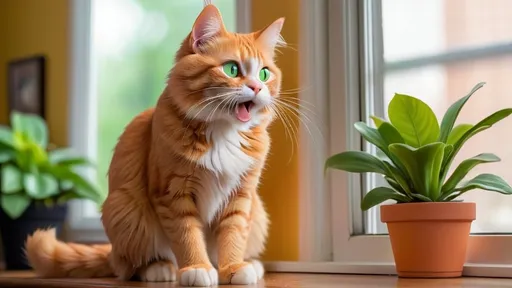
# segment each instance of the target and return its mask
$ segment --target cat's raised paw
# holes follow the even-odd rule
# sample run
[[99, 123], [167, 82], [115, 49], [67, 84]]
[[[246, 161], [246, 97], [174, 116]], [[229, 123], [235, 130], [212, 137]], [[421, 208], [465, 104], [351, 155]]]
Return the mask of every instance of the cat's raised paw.
[[138, 274], [142, 281], [151, 282], [172, 282], [176, 281], [176, 270], [174, 266], [171, 262], [161, 261], [157, 261], [159, 262], [155, 262], [140, 270]]
[[227, 267], [222, 269], [219, 271], [220, 283], [225, 284], [244, 285], [253, 284], [257, 283], [258, 279], [258, 275], [256, 269], [252, 263], [243, 262], [243, 263], [231, 265]]
[[218, 284], [218, 276], [217, 272], [213, 267], [199, 266], [190, 266], [192, 267], [187, 267], [180, 269], [179, 273], [179, 282], [181, 286], [192, 287], [204, 287], [213, 286]]

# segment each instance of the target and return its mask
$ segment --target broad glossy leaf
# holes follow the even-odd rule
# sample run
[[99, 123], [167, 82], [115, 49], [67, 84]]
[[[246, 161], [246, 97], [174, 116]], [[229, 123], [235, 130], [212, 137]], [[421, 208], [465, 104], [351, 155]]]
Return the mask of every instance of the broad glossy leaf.
[[389, 124], [391, 123], [383, 122], [377, 130], [385, 142], [389, 147], [390, 144], [397, 143], [405, 143], [403, 138], [393, 125]]
[[361, 205], [361, 210], [365, 211], [385, 201], [390, 200], [394, 200], [400, 202], [411, 202], [405, 196], [400, 194], [394, 190], [386, 187], [377, 187], [368, 192], [363, 198]]
[[470, 180], [462, 186], [455, 189], [455, 191], [459, 191], [463, 193], [473, 189], [481, 189], [500, 193], [508, 195], [512, 194], [512, 188], [504, 179], [499, 176], [491, 174], [481, 174]]
[[23, 113], [15, 111], [11, 113], [11, 121], [14, 131], [21, 132], [44, 149], [48, 146], [48, 129], [45, 121], [39, 116], [35, 114]]
[[7, 127], [3, 126], [0, 126], [0, 143], [1, 143], [6, 146], [11, 148], [15, 147], [15, 144], [13, 135], [12, 130]]
[[363, 137], [366, 140], [374, 145], [385, 153], [387, 153], [388, 149], [385, 141], [382, 137], [377, 130], [377, 129], [369, 127], [366, 123], [362, 122], [358, 122], [354, 124], [354, 126], [359, 132]]
[[512, 108], [507, 108], [498, 111], [492, 114], [476, 124], [470, 129], [458, 140], [454, 146], [454, 150], [448, 158], [443, 161], [443, 175], [445, 175], [449, 169], [449, 166], [465, 142], [478, 133], [487, 129], [488, 129], [498, 122], [509, 116], [512, 112]]
[[31, 199], [27, 195], [20, 193], [13, 194], [4, 194], [0, 195], [1, 202], [1, 206], [4, 212], [12, 219], [16, 219], [20, 217], [25, 211], [31, 203]]
[[440, 128], [440, 132], [438, 140], [441, 142], [447, 143], [448, 138], [450, 134], [458, 116], [461, 110], [464, 105], [475, 92], [479, 89], [484, 86], [485, 82], [481, 82], [474, 86], [474, 88], [470, 91], [468, 95], [462, 98], [461, 98], [450, 106], [444, 116], [441, 122]]
[[401, 186], [392, 178], [385, 176], [387, 177], [384, 177], [386, 181], [390, 186], [391, 187], [395, 190], [402, 194], [407, 195], [407, 194]]
[[455, 126], [449, 135], [447, 140], [446, 143], [454, 145], [465, 133], [473, 127], [473, 125], [471, 124], [460, 124], [456, 126]]
[[382, 123], [386, 123], [387, 121], [384, 119], [377, 116], [370, 116], [370, 117], [373, 121], [374, 125], [378, 128], [380, 127]]
[[439, 179], [442, 161], [444, 153], [445, 144], [440, 142], [435, 142], [418, 148], [414, 148], [408, 145], [402, 144], [392, 144], [389, 146], [390, 152], [400, 159], [408, 173], [416, 192], [434, 200], [439, 196], [440, 190], [440, 184]]
[[2, 166], [1, 175], [1, 184], [2, 192], [6, 194], [10, 194], [15, 193], [22, 190], [22, 172], [15, 166], [11, 164], [6, 164]]
[[59, 193], [58, 182], [56, 178], [48, 174], [25, 174], [23, 180], [25, 190], [28, 195], [33, 198], [39, 200], [47, 198], [55, 195]]
[[384, 164], [381, 160], [374, 156], [366, 152], [358, 151], [346, 151], [332, 156], [328, 158], [325, 164], [325, 168], [329, 168], [347, 171], [357, 173], [373, 172], [381, 174], [387, 174], [386, 168]]
[[[457, 192], [452, 190], [451, 192], [443, 194], [439, 197], [438, 202], [446, 202], [451, 201], [458, 197], [462, 194], [461, 192]], [[461, 199], [460, 201], [462, 201]]]
[[[392, 165], [386, 162], [384, 162], [386, 168], [390, 175], [389, 175], [402, 189], [409, 196], [414, 193], [414, 192], [410, 186], [409, 186], [405, 176], [402, 173], [399, 169]], [[399, 191], [401, 190], [396, 189]]]
[[67, 166], [51, 166], [46, 168], [47, 172], [55, 176], [62, 181], [68, 181], [73, 183], [74, 189], [76, 193], [82, 196], [82, 198], [90, 199], [94, 201], [99, 201], [104, 198], [103, 194], [96, 186], [92, 184], [85, 178], [73, 171]]
[[417, 200], [423, 202], [433, 202], [433, 200], [428, 197], [421, 194], [414, 193], [413, 195], [412, 193], [412, 197]]
[[430, 107], [421, 100], [411, 96], [400, 94], [395, 94], [388, 107], [388, 112], [390, 121], [393, 125], [400, 133], [407, 144], [413, 147], [419, 147], [436, 141], [439, 135], [439, 125], [435, 115]]
[[451, 192], [468, 173], [472, 169], [479, 164], [486, 163], [499, 162], [501, 158], [491, 153], [484, 153], [462, 161], [445, 183], [442, 188], [442, 193]]
[[72, 149], [66, 148], [58, 148], [60, 149], [55, 149], [49, 152], [48, 155], [49, 161], [54, 164], [71, 165], [93, 165], [90, 161], [83, 157], [79, 157]]

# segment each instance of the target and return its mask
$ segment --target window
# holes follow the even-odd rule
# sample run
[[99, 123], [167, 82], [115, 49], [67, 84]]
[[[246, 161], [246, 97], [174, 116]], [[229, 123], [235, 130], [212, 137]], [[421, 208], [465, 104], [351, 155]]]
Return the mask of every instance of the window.
[[[504, 1], [462, 0], [447, 1], [439, 0], [383, 0], [345, 1], [327, 0], [325, 14], [329, 20], [315, 25], [327, 25], [328, 75], [329, 90], [324, 104], [329, 108], [329, 132], [326, 138], [329, 155], [351, 149], [370, 149], [353, 128], [355, 121], [368, 121], [368, 115], [387, 116], [385, 109], [395, 92], [417, 96], [432, 106], [439, 119], [448, 107], [457, 99], [467, 94], [476, 83], [483, 81], [488, 82], [466, 105], [458, 120], [465, 123], [474, 123], [498, 109], [512, 105], [512, 98], [509, 94], [509, 76], [512, 72], [512, 20], [507, 13], [512, 3]], [[380, 222], [378, 206], [366, 213], [361, 212], [359, 206], [363, 193], [380, 184], [371, 174], [366, 177], [340, 172], [333, 172], [326, 188], [332, 192], [315, 206], [317, 215], [324, 215], [323, 204], [330, 203], [330, 224], [331, 230], [315, 240], [325, 242], [327, 237], [331, 238], [332, 256], [328, 258], [317, 253], [317, 260], [331, 263], [320, 270], [378, 274], [394, 273], [392, 253], [386, 226]], [[512, 254], [508, 248], [512, 243], [511, 197], [487, 191], [473, 191], [464, 195], [463, 200], [477, 202], [477, 220], [473, 222], [467, 262], [464, 273], [468, 275], [493, 276], [507, 275], [506, 265], [512, 265]], [[455, 165], [465, 159], [485, 151], [500, 155], [502, 162], [478, 167], [468, 177], [487, 171], [497, 174], [512, 184], [512, 177], [509, 171], [512, 164], [512, 154], [507, 133], [512, 127], [511, 121], [504, 121], [495, 127], [472, 138], [458, 156]]]
[[[386, 227], [380, 220], [378, 206], [365, 213], [359, 208], [363, 193], [382, 183], [375, 177], [334, 171], [324, 183], [324, 176], [317, 173], [327, 156], [346, 150], [371, 150], [352, 126], [356, 121], [368, 121], [369, 115], [387, 116], [386, 107], [395, 92], [413, 95], [432, 105], [438, 119], [455, 100], [467, 94], [476, 83], [483, 81], [488, 83], [472, 97], [459, 117], [458, 122], [474, 123], [501, 108], [512, 105], [508, 77], [512, 72], [512, 20], [508, 16], [512, 3], [505, 1], [461, 0], [448, 1], [438, 0], [346, 0], [305, 1], [301, 2], [303, 12], [301, 34], [302, 70], [305, 90], [301, 91], [300, 98], [314, 104], [316, 115], [328, 115], [323, 120], [328, 123], [323, 143], [316, 148], [329, 147], [318, 152], [311, 148], [304, 150], [304, 175], [308, 175], [301, 196], [301, 230], [301, 263], [276, 263], [275, 269], [290, 271], [310, 271], [347, 273], [394, 274], [393, 257]], [[510, 277], [512, 234], [511, 205], [512, 198], [488, 191], [473, 191], [464, 195], [463, 200], [477, 202], [477, 220], [473, 222], [464, 275]], [[483, 132], [470, 140], [458, 156], [454, 164], [482, 152], [491, 152], [500, 156], [501, 162], [477, 167], [468, 178], [485, 170], [501, 176], [511, 184], [512, 152], [508, 132], [512, 127], [512, 123], [507, 120], [496, 124], [494, 129]], [[301, 144], [315, 145], [305, 139]], [[327, 85], [327, 92], [317, 87]], [[317, 191], [330, 191], [327, 196]], [[318, 262], [313, 266], [307, 265], [311, 261]]]
[[[203, 7], [203, 1], [161, 0], [146, 1], [140, 0], [83, 1], [75, 0], [73, 4], [73, 17], [72, 42], [73, 61], [71, 69], [73, 74], [71, 109], [71, 145], [94, 160], [97, 165], [97, 171], [86, 171], [92, 180], [96, 181], [103, 190], [107, 191], [107, 173], [114, 147], [121, 133], [134, 116], [155, 104], [164, 87], [167, 74], [173, 64], [175, 53], [182, 41], [190, 31], [192, 24]], [[97, 207], [90, 201], [74, 201], [71, 216], [71, 238], [76, 241], [95, 241], [105, 239]], [[222, 12], [226, 27], [229, 31], [240, 30], [248, 30], [249, 17], [247, 12], [248, 4], [233, 0], [218, 0], [214, 2]]]

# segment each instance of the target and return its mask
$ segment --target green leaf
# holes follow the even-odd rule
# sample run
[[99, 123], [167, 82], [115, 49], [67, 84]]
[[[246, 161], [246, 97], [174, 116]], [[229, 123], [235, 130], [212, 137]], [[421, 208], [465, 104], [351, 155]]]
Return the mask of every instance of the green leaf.
[[2, 166], [1, 180], [2, 192], [8, 194], [16, 193], [22, 189], [22, 172], [15, 166], [11, 164], [7, 164]]
[[342, 170], [350, 172], [358, 173], [373, 172], [386, 175], [387, 172], [384, 163], [378, 158], [366, 152], [358, 151], [347, 151], [332, 156], [328, 158], [325, 164], [325, 167], [335, 169]]
[[507, 108], [498, 111], [492, 114], [479, 122], [470, 129], [455, 143], [453, 152], [450, 155], [450, 156], [443, 161], [443, 167], [442, 176], [446, 175], [453, 160], [465, 142], [478, 133], [487, 129], [491, 127], [498, 122], [509, 116], [512, 112], [512, 108]]
[[470, 180], [464, 185], [455, 189], [455, 191], [459, 191], [463, 193], [473, 189], [481, 189], [489, 191], [497, 192], [503, 194], [508, 195], [512, 194], [512, 189], [506, 181], [499, 176], [491, 174], [481, 174]]
[[395, 190], [402, 194], [407, 195], [407, 193], [398, 183], [395, 179], [386, 176], [384, 177], [387, 183]]
[[49, 152], [49, 161], [54, 164], [69, 165], [69, 166], [80, 165], [94, 165], [89, 160], [83, 157], [78, 156], [74, 153], [72, 149], [66, 148], [58, 148], [60, 149], [56, 149]]
[[57, 202], [58, 204], [62, 204], [69, 201], [74, 199], [78, 199], [82, 198], [82, 196], [74, 191], [68, 191], [64, 193], [57, 198]]
[[4, 149], [6, 150], [0, 150], [0, 163], [5, 163], [15, 158], [15, 153], [13, 150], [9, 149]]
[[[402, 189], [408, 196], [411, 196], [414, 192], [409, 185], [407, 180], [406, 179], [406, 178], [399, 169], [392, 165], [386, 162], [384, 162], [384, 164], [391, 177]], [[407, 172], [408, 171], [404, 168], [405, 172]], [[401, 191], [398, 188], [397, 191]]]
[[365, 140], [373, 144], [378, 148], [382, 150], [383, 152], [387, 154], [388, 150], [387, 146], [388, 146], [385, 141], [382, 137], [377, 130], [377, 129], [369, 127], [366, 123], [362, 122], [358, 122], [354, 124], [354, 126], [363, 137]]
[[377, 129], [379, 133], [388, 146], [391, 144], [396, 143], [405, 143], [403, 138], [393, 125], [389, 124], [391, 123], [383, 122], [385, 123], [382, 123], [378, 129]]
[[451, 132], [450, 133], [446, 142], [447, 144], [451, 144], [453, 145], [469, 130], [474, 126], [471, 124], [460, 124], [456, 126], [455, 126]]
[[361, 205], [361, 210], [365, 211], [385, 201], [390, 200], [394, 200], [400, 202], [411, 202], [406, 197], [391, 189], [386, 187], [377, 187], [368, 192], [363, 198]]
[[431, 109], [427, 104], [420, 100], [411, 96], [400, 94], [395, 94], [388, 107], [388, 112], [390, 120], [393, 125], [399, 132], [407, 144], [414, 147], [419, 147], [435, 142], [439, 135], [439, 126], [435, 115]]
[[435, 142], [419, 148], [414, 148], [404, 144], [391, 144], [389, 147], [391, 153], [398, 157], [406, 169], [416, 191], [416, 192], [433, 200], [437, 199], [440, 193], [440, 184], [439, 179], [442, 161], [444, 153], [445, 144], [440, 142]]
[[0, 143], [10, 148], [14, 148], [15, 146], [14, 137], [12, 132], [9, 128], [4, 126], [0, 126]]
[[491, 153], [484, 153], [462, 161], [442, 187], [442, 193], [451, 192], [468, 173], [472, 169], [479, 164], [486, 163], [499, 162], [501, 158]]
[[62, 181], [67, 181], [73, 183], [74, 189], [83, 198], [92, 200], [97, 202], [103, 200], [104, 196], [99, 189], [90, 183], [85, 178], [71, 170], [71, 168], [67, 166], [52, 166], [45, 168], [49, 173], [55, 176]]
[[424, 196], [421, 194], [414, 193], [413, 195], [412, 193], [412, 197], [417, 200], [423, 202], [432, 202], [432, 199], [428, 198], [429, 197]]
[[441, 142], [447, 143], [447, 141], [458, 116], [462, 108], [472, 95], [486, 83], [482, 82], [474, 86], [474, 88], [470, 91], [468, 95], [460, 99], [451, 105], [445, 114], [441, 122], [440, 128], [440, 132], [438, 140]]
[[54, 196], [59, 193], [58, 181], [52, 175], [46, 174], [25, 174], [23, 180], [26, 193], [31, 197], [35, 199], [39, 200]]
[[370, 116], [370, 117], [373, 121], [375, 126], [378, 128], [380, 127], [382, 123], [386, 123], [387, 122], [386, 120], [376, 116]]
[[11, 121], [14, 131], [20, 132], [26, 136], [44, 149], [48, 146], [48, 129], [45, 121], [39, 116], [35, 114], [21, 113], [14, 110], [11, 115]]
[[12, 219], [16, 219], [20, 217], [25, 211], [31, 203], [31, 199], [27, 195], [20, 193], [14, 194], [4, 194], [0, 195], [1, 203], [2, 208], [7, 215]]

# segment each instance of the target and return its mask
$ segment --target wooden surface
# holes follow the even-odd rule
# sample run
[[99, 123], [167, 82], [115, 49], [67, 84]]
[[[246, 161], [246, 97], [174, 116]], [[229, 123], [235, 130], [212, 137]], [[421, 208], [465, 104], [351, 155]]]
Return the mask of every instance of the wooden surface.
[[[306, 287], [317, 288], [336, 287], [343, 288], [360, 287], [368, 288], [377, 287], [381, 288], [392, 287], [409, 287], [419, 288], [423, 287], [444, 288], [454, 288], [463, 287], [468, 288], [481, 287], [490, 288], [499, 287], [501, 288], [512, 287], [512, 279], [474, 278], [438, 279], [401, 279], [393, 276], [347, 275], [311, 274], [271, 273], [265, 276], [265, 280], [256, 285], [240, 286], [233, 286], [223, 285], [220, 287], [243, 287], [247, 288], [260, 287]], [[154, 283], [132, 282], [121, 282], [114, 279], [35, 279], [32, 274], [27, 272], [0, 272], [0, 287], [64, 287], [68, 288], [89, 287], [150, 287], [154, 288], [173, 287], [180, 287], [175, 283]]]

